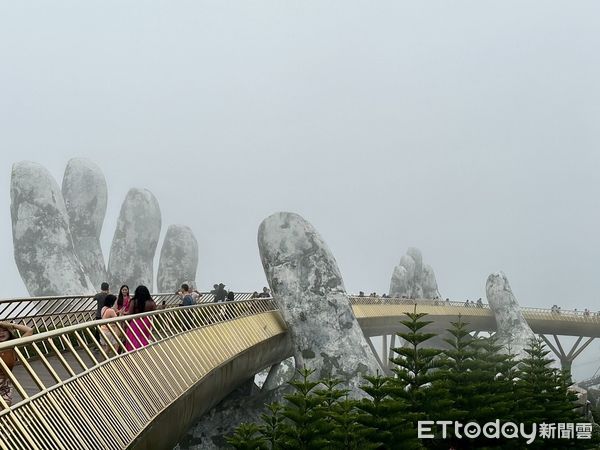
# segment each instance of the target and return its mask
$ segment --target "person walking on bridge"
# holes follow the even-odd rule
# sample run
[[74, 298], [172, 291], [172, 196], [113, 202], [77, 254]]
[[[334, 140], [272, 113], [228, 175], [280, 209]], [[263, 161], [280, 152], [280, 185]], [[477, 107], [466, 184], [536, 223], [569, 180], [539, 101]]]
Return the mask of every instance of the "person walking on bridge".
[[[8, 341], [16, 338], [12, 331], [17, 330], [21, 333], [21, 337], [31, 336], [33, 333], [33, 329], [25, 325], [13, 324], [9, 322], [0, 322], [0, 343]], [[9, 407], [12, 405], [12, 387], [9, 376], [4, 370], [0, 368], [0, 395]], [[17, 360], [17, 355], [14, 349], [11, 348], [0, 352], [0, 356], [8, 368], [11, 372]]]
[[[102, 309], [104, 306], [106, 296], [109, 294], [109, 284], [106, 282], [101, 282], [101, 291], [94, 296], [94, 300], [96, 301], [96, 305], [97, 307], [95, 317], [96, 320], [100, 320], [102, 316]], [[100, 341], [100, 333], [98, 327], [94, 327], [94, 334], [97, 341]]]
[[[152, 321], [150, 317], [145, 316], [138, 318], [132, 319], [129, 323], [126, 333], [126, 342], [125, 346], [127, 351], [129, 351], [143, 347], [147, 345], [151, 339]], [[151, 296], [147, 286], [141, 285], [136, 288], [130, 307], [128, 314], [138, 314], [156, 310], [156, 305]]]
[[104, 302], [106, 297], [109, 293], [109, 284], [106, 282], [101, 282], [101, 291], [94, 296], [96, 303], [97, 308], [95, 318], [97, 320], [101, 319], [102, 315], [101, 311], [104, 306]]
[[225, 300], [227, 295], [227, 291], [223, 288], [226, 286], [222, 283], [220, 283], [217, 288], [216, 290], [214, 302], [224, 302]]

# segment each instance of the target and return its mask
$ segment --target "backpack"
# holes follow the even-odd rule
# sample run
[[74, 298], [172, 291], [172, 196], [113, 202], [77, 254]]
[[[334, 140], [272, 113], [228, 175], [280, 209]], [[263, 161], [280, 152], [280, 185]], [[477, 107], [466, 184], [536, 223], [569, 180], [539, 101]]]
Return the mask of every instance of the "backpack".
[[194, 300], [192, 296], [188, 294], [184, 296], [182, 302], [182, 306], [190, 306], [195, 304]]

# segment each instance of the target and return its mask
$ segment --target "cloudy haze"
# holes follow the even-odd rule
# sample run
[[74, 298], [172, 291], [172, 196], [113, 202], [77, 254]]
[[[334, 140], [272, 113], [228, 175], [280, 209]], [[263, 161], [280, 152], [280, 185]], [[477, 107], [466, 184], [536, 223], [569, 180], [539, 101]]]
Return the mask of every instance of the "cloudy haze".
[[[492, 271], [504, 270], [521, 305], [600, 308], [597, 284], [600, 258], [599, 151], [600, 126], [599, 6], [597, 2], [439, 2], [358, 1], [301, 2], [277, 1], [132, 2], [1, 2], [0, 7], [0, 146], [3, 155], [0, 183], [5, 212], [0, 223], [0, 250], [3, 260], [1, 297], [26, 295], [13, 259], [9, 206], [11, 164], [28, 159], [45, 165], [59, 182], [70, 157], [88, 157], [103, 169], [109, 187], [108, 210], [101, 238], [107, 258], [121, 203], [130, 187], [149, 188], [161, 204], [164, 234], [169, 223], [189, 224], [199, 241], [200, 256], [197, 280], [202, 290], [221, 280], [234, 290], [258, 290], [265, 282], [255, 239], [260, 220], [279, 209], [300, 213], [318, 229], [336, 257], [349, 291], [387, 291], [394, 266], [409, 246], [417, 246], [436, 273], [441, 295], [455, 299], [485, 297], [485, 280]], [[598, 343], [584, 354], [594, 357], [585, 370], [598, 367]]]

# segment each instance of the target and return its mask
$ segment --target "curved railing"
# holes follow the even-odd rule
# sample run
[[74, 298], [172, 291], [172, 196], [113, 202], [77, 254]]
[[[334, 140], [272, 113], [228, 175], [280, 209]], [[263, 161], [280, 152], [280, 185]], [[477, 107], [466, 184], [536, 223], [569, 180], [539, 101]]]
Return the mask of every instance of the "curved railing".
[[83, 323], [56, 329], [31, 336], [0, 343], [0, 352], [14, 351], [21, 363], [11, 371], [4, 360], [0, 358], [0, 367], [9, 377], [15, 392], [11, 406], [0, 396], [0, 449], [45, 449], [49, 448], [74, 449], [120, 449], [130, 446], [165, 409], [216, 368], [262, 342], [287, 332], [272, 299], [251, 300], [165, 309], [136, 315]]
[[[61, 296], [27, 297], [4, 299], [0, 300], [0, 320], [21, 323], [30, 327], [37, 333], [77, 324], [95, 319], [97, 305], [93, 295], [84, 295], [82, 296]], [[151, 295], [159, 308], [167, 308], [177, 306], [182, 302], [179, 295], [171, 293], [159, 293]], [[210, 293], [203, 293], [198, 303], [202, 304], [214, 302], [214, 295]], [[251, 293], [236, 293], [236, 301], [251, 299]]]
[[[32, 336], [0, 343], [0, 352], [13, 349], [20, 362], [12, 372], [0, 358], [0, 369], [7, 373], [15, 391], [12, 406], [0, 397], [0, 449], [89, 448], [122, 448], [133, 445], [162, 412], [221, 366], [259, 345], [265, 345], [257, 355], [275, 346], [273, 338], [285, 336], [286, 330], [273, 299], [259, 299], [220, 303], [207, 303], [214, 299], [207, 293], [203, 298], [206, 304], [177, 308], [181, 298], [174, 294], [155, 294], [154, 299], [163, 309], [139, 315], [92, 321], [97, 307], [92, 296], [31, 298], [0, 301], [0, 318], [31, 325], [39, 332]], [[493, 316], [487, 304], [467, 306], [462, 302], [361, 297], [351, 297], [350, 302], [364, 330], [369, 320], [398, 325], [398, 318], [414, 308], [443, 320], [461, 314], [474, 321], [480, 318], [490, 324]], [[600, 317], [595, 314], [587, 316], [573, 311], [555, 311], [537, 308], [522, 308], [525, 318], [532, 323], [547, 323], [555, 327], [564, 322], [580, 331], [585, 324], [599, 330]], [[290, 349], [268, 356], [273, 360], [287, 356]], [[240, 298], [250, 297], [249, 293], [235, 294]], [[148, 342], [143, 342], [140, 333], [148, 336]]]
[[[352, 297], [350, 299], [355, 315], [363, 327], [363, 331], [368, 335], [390, 334], [398, 324], [398, 318], [403, 316], [408, 311], [412, 312], [416, 304], [417, 312], [423, 312], [430, 315], [429, 319], [434, 321], [443, 331], [447, 326], [448, 319], [456, 318], [459, 314], [465, 318], [474, 330], [491, 331], [497, 329], [493, 313], [488, 304], [478, 304], [470, 303], [468, 307], [465, 302], [447, 301], [440, 300], [369, 297]], [[600, 315], [596, 312], [591, 312], [587, 314], [583, 311], [569, 310], [558, 311], [550, 309], [521, 307], [524, 317], [535, 333], [578, 336], [600, 337]]]
[[[0, 300], [0, 320], [8, 320], [32, 327], [36, 333], [81, 323], [95, 318], [96, 304], [91, 294], [86, 296], [32, 297]], [[459, 314], [479, 320], [475, 324], [486, 329], [494, 329], [495, 322], [484, 318], [492, 319], [493, 315], [488, 304], [483, 303], [479, 305], [471, 302], [468, 307], [465, 302], [422, 299], [417, 299], [351, 296], [350, 300], [357, 318], [389, 316], [391, 319], [406, 311], [401, 307], [416, 304], [421, 312], [426, 312], [433, 316], [455, 316]], [[570, 310], [557, 311], [550, 309], [521, 307], [524, 317], [530, 324], [535, 332], [541, 333], [592, 336], [600, 335], [600, 312], [589, 312]], [[176, 306], [182, 301], [177, 294], [167, 293], [153, 294], [157, 306], [167, 308]], [[209, 293], [203, 293], [199, 303], [212, 303], [215, 297]], [[251, 299], [252, 293], [236, 293], [236, 300]]]

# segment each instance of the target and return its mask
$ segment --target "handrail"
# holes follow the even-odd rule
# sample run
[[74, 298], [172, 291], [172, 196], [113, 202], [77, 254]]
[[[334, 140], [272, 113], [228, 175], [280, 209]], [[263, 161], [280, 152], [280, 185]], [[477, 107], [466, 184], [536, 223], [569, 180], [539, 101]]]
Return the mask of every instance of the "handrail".
[[[0, 395], [0, 449], [59, 448], [123, 448], [129, 445], [161, 411], [216, 367], [254, 343], [283, 331], [274, 299], [256, 299], [249, 301], [239, 301], [163, 309], [139, 314], [78, 324], [0, 343], [0, 351], [13, 350], [22, 363], [12, 371], [0, 357], [0, 369], [6, 373], [15, 389], [15, 399], [10, 406]], [[215, 346], [215, 339], [230, 339], [226, 349]], [[223, 325], [235, 321], [235, 338]], [[106, 430], [120, 431], [107, 434]]]
[[[436, 300], [428, 299], [416, 299], [402, 298], [380, 297], [354, 296], [350, 296], [350, 302], [352, 305], [359, 304], [382, 305], [426, 305], [440, 307], [456, 307], [476, 309], [482, 309], [491, 310], [489, 304], [485, 303], [478, 304], [476, 303], [470, 303], [468, 307], [465, 302], [459, 301], [447, 301], [440, 299]], [[600, 316], [600, 311], [594, 313], [590, 311], [585, 315], [585, 311], [573, 310], [555, 310], [546, 308], [528, 307], [519, 307], [525, 316], [528, 313], [542, 313], [552, 315], [552, 317], [559, 318], [562, 316], [585, 317], [589, 318]]]
[[[95, 320], [97, 306], [93, 295], [83, 295], [79, 296], [55, 296], [15, 298], [0, 300], [0, 320], [16, 322], [29, 326], [37, 333], [51, 329], [60, 328], [88, 321]], [[179, 306], [181, 300], [178, 294], [171, 293], [159, 293], [152, 296], [157, 305], [167, 307]], [[214, 295], [210, 293], [202, 293], [199, 304], [214, 302]], [[236, 293], [236, 300], [247, 300], [251, 298], [252, 293]]]
[[[34, 329], [38, 333], [51, 329], [60, 328], [91, 320], [95, 320], [96, 306], [93, 295], [83, 295], [81, 296], [65, 296], [25, 297], [0, 300], [0, 320], [6, 320], [22, 323]], [[377, 297], [364, 297], [351, 295], [350, 300], [351, 305], [382, 305], [418, 304], [440, 307], [459, 307], [468, 308], [463, 301], [448, 301], [442, 300]], [[520, 307], [525, 317], [545, 318], [562, 321], [575, 320], [584, 322], [597, 321], [600, 316], [600, 312], [586, 314], [584, 311], [566, 310], [557, 311], [552, 309]], [[156, 304], [167, 307], [177, 306], [180, 302], [180, 298], [177, 294], [169, 293], [152, 294]], [[214, 302], [214, 295], [205, 291], [200, 299], [201, 304]], [[236, 299], [242, 300], [251, 299], [252, 293], [236, 293]], [[470, 303], [468, 307], [489, 310], [489, 305], [485, 303], [480, 304]]]

